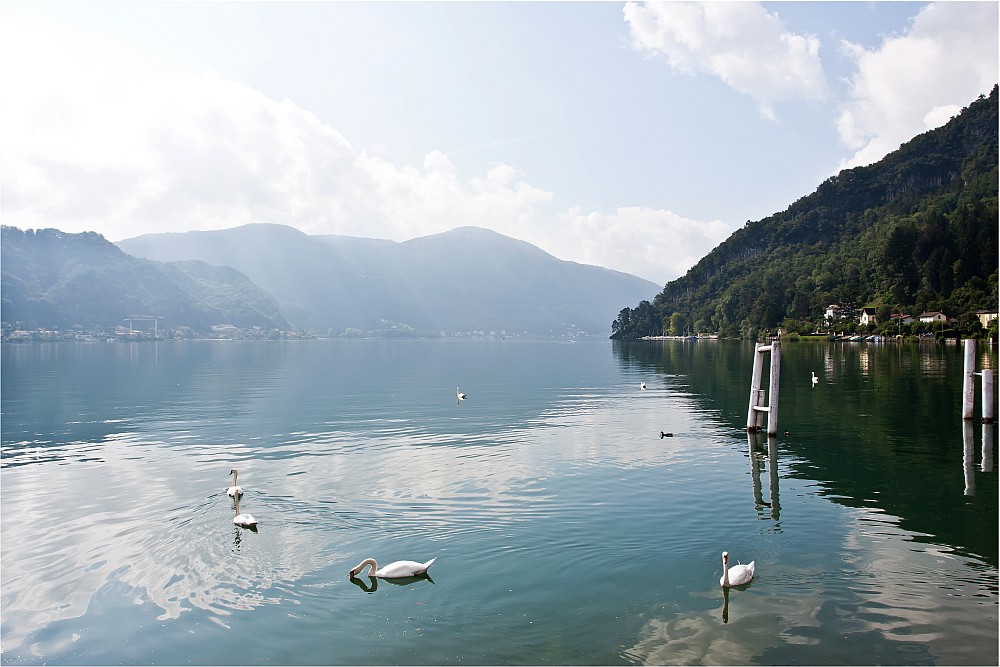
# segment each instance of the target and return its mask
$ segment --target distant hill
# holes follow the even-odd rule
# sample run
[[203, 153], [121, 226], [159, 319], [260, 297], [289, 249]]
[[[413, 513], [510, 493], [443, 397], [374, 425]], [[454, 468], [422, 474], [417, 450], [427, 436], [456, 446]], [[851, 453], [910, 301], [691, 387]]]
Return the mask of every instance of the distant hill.
[[409, 332], [502, 331], [540, 335], [560, 335], [572, 330], [596, 335], [606, 331], [623, 301], [638, 299], [660, 286], [626, 273], [560, 260], [527, 243], [480, 228], [467, 227], [399, 243], [390, 241], [340, 236], [311, 236], [281, 224], [253, 224], [226, 230], [146, 235], [122, 241], [117, 245], [132, 255], [160, 261], [196, 259], [215, 265], [234, 267], [275, 298], [292, 325], [309, 331], [342, 333], [352, 328], [389, 335]]
[[880, 321], [886, 323], [895, 310], [915, 315], [925, 311], [940, 311], [955, 316], [997, 306], [998, 236], [998, 92], [996, 86], [988, 97], [980, 97], [944, 126], [918, 136], [876, 164], [842, 171], [785, 210], [739, 229], [680, 278], [669, 283], [651, 300], [621, 310], [612, 328], [612, 338], [633, 338], [660, 333], [713, 330], [732, 336], [752, 335], [758, 328], [801, 325], [806, 327], [822, 321], [825, 307], [833, 303], [875, 307]]
[[271, 298], [251, 283], [246, 277], [233, 269], [212, 267], [202, 262], [180, 262], [164, 264], [132, 257], [96, 233], [69, 234], [53, 229], [24, 231], [3, 225], [0, 241], [2, 320], [11, 324], [18, 322], [28, 328], [112, 328], [124, 323], [124, 318], [131, 315], [162, 315], [161, 327], [187, 326], [197, 331], [209, 331], [212, 325], [226, 323], [244, 327], [288, 329], [288, 324]]

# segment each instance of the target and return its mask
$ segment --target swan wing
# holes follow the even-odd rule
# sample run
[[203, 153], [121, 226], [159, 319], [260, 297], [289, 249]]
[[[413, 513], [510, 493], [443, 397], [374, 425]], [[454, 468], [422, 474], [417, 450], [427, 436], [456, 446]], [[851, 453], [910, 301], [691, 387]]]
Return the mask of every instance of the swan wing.
[[234, 497], [238, 495], [242, 495], [244, 490], [239, 486], [231, 486], [227, 491], [227, 496]]
[[381, 568], [372, 574], [377, 577], [390, 578], [396, 578], [417, 576], [426, 572], [429, 567], [436, 559], [432, 559], [426, 563], [420, 563], [413, 561], [406, 560], [393, 562]]
[[754, 573], [755, 561], [750, 561], [752, 562], [746, 565], [739, 564], [730, 568], [729, 572], [730, 586], [738, 586], [748, 583], [753, 579]]

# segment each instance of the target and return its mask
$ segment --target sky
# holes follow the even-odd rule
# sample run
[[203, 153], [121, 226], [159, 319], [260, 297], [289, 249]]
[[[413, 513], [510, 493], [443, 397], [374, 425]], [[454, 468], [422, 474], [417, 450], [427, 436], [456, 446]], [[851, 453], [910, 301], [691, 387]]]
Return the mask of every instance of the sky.
[[998, 81], [998, 2], [176, 2], [2, 2], [0, 6], [0, 221], [7, 226], [98, 232], [113, 242], [147, 233], [218, 229], [259, 222], [286, 224], [310, 234], [339, 234], [401, 241], [474, 224], [533, 244], [559, 258], [632, 273], [661, 284], [680, 276], [748, 220], [757, 221], [786, 208], [842, 169], [871, 164], [922, 132], [941, 126]]

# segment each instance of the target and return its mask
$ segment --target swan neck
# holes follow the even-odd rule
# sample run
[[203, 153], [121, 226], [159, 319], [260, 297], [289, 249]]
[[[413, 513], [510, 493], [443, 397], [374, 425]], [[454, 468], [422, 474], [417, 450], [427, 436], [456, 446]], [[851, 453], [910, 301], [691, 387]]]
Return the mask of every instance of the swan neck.
[[376, 560], [372, 558], [365, 558], [355, 569], [355, 574], [359, 574], [363, 571], [366, 566], [370, 566], [369, 576], [374, 576], [374, 574], [378, 568]]

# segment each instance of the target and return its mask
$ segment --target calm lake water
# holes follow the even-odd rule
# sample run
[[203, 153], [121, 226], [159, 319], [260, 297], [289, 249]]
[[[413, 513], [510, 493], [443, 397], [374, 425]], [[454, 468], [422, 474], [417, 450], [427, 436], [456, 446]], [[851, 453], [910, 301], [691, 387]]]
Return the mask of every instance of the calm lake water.
[[[749, 439], [744, 431], [752, 361], [752, 345], [740, 342], [346, 341], [3, 345], [2, 351], [2, 553], [2, 662], [44, 664], [998, 664], [998, 501], [995, 428], [960, 420], [962, 356], [958, 347], [809, 343], [783, 344], [779, 439]], [[348, 571], [368, 555], [380, 561], [437, 559], [428, 578], [399, 582], [348, 579]], [[724, 593], [719, 585], [722, 550], [757, 567], [753, 583]], [[228, 471], [235, 466], [245, 493], [239, 507], [260, 522], [256, 533], [233, 526]], [[985, 352], [979, 362], [997, 368], [996, 352]], [[469, 395], [458, 405], [455, 386]]]

